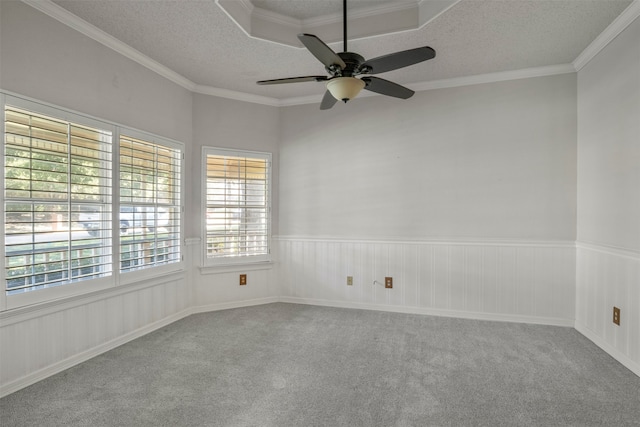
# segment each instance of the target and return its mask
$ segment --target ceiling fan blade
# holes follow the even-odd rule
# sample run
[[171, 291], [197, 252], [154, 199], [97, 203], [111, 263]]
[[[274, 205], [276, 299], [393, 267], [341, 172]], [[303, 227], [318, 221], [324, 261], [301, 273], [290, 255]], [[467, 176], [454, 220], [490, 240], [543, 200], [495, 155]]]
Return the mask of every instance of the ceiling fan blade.
[[431, 48], [426, 46], [418, 48], [402, 51], [378, 57], [364, 62], [360, 67], [363, 73], [368, 74], [376, 74], [394, 70], [412, 65], [431, 59], [435, 57], [435, 51]]
[[403, 99], [409, 99], [415, 92], [405, 87], [387, 80], [375, 77], [370, 77], [369, 76], [361, 78], [366, 84], [365, 89], [377, 93]]
[[345, 62], [328, 46], [321, 40], [317, 36], [309, 34], [299, 34], [298, 38], [304, 45], [325, 67], [329, 68], [336, 65], [340, 67], [340, 69], [344, 69], [346, 66]]
[[321, 110], [325, 110], [329, 109], [333, 107], [337, 101], [337, 99], [333, 97], [333, 96], [328, 89], [325, 93], [321, 103], [320, 108]]
[[286, 78], [267, 80], [258, 81], [257, 84], [260, 85], [267, 85], [288, 83], [305, 82], [317, 81], [315, 82], [325, 81], [329, 79], [327, 76], [304, 76], [302, 77], [296, 77]]

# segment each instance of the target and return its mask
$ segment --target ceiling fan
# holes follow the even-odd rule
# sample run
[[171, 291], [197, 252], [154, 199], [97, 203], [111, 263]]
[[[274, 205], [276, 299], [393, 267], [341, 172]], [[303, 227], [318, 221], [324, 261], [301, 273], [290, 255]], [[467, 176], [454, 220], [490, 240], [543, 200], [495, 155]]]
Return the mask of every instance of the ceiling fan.
[[430, 47], [426, 46], [393, 53], [366, 60], [359, 54], [347, 51], [347, 0], [343, 0], [343, 52], [336, 53], [314, 34], [299, 34], [298, 38], [303, 44], [325, 67], [330, 76], [306, 76], [257, 81], [257, 85], [265, 85], [313, 81], [320, 82], [326, 82], [327, 89], [321, 102], [320, 110], [330, 109], [339, 100], [345, 102], [356, 97], [363, 88], [376, 93], [403, 99], [409, 99], [415, 92], [405, 87], [387, 80], [369, 75], [382, 73], [416, 64], [434, 58], [436, 52]]

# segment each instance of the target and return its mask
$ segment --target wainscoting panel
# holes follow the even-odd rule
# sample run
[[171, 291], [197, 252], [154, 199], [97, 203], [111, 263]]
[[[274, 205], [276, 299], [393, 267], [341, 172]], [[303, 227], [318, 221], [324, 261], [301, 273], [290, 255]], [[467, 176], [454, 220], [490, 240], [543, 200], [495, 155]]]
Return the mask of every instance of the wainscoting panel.
[[0, 314], [0, 396], [6, 395], [145, 334], [190, 314], [188, 291], [183, 273], [176, 273], [163, 278], [151, 279], [134, 285], [124, 286], [55, 303], [44, 304], [40, 307], [28, 307]]
[[[281, 297], [284, 301], [307, 303], [502, 320], [509, 320], [572, 326], [574, 318], [575, 286], [575, 247], [573, 242], [481, 241], [427, 241], [421, 242], [349, 240], [288, 237], [276, 237]], [[393, 289], [384, 289], [384, 277], [393, 277]], [[353, 286], [347, 286], [347, 276], [353, 276]]]
[[[190, 269], [189, 280], [192, 296], [192, 312], [196, 313], [275, 302], [279, 293], [278, 281], [276, 279], [277, 269], [274, 262], [240, 264], [215, 267], [202, 267], [202, 247], [200, 238], [187, 239], [188, 254], [192, 264]], [[239, 274], [247, 274], [247, 284], [239, 286]], [[272, 249], [272, 258], [277, 258], [277, 248]]]
[[[576, 329], [589, 338], [623, 364], [640, 376], [640, 252], [594, 244], [577, 243], [576, 298]], [[613, 306], [620, 308], [621, 326], [613, 324]]]

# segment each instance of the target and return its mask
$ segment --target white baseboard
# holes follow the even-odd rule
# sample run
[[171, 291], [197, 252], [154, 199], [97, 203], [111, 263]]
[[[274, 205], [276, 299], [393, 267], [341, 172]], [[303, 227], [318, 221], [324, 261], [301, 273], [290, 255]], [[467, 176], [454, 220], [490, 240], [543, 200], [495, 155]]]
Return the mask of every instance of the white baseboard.
[[261, 298], [248, 300], [228, 302], [224, 303], [211, 304], [200, 306], [192, 307], [191, 312], [192, 314], [209, 312], [229, 309], [246, 307], [280, 302], [281, 298], [277, 297], [267, 297]]
[[315, 299], [292, 297], [279, 297], [280, 302], [312, 305], [345, 308], [361, 309], [402, 313], [428, 315], [468, 319], [535, 324], [568, 327], [573, 327], [575, 322], [571, 319], [551, 318], [493, 313], [472, 312], [449, 310], [445, 310], [417, 307], [398, 306], [377, 304], [369, 304], [354, 302]]
[[188, 316], [193, 313], [191, 309], [185, 309], [156, 322], [152, 323], [109, 341], [38, 370], [34, 372], [5, 384], [0, 387], [0, 398], [10, 394], [44, 379], [63, 371], [131, 341]]
[[53, 375], [54, 375], [106, 352], [135, 339], [196, 313], [206, 312], [259, 305], [278, 302], [280, 298], [274, 297], [264, 298], [194, 307], [186, 309], [114, 339], [50, 365], [36, 371], [25, 376], [18, 378], [0, 386], [0, 398], [8, 395]]
[[481, 320], [523, 323], [569, 327], [573, 327], [637, 375], [640, 376], [640, 364], [630, 359], [619, 351], [611, 346], [587, 328], [573, 320], [554, 318], [549, 318], [491, 313], [470, 312], [414, 307], [396, 306], [375, 304], [291, 297], [267, 297], [255, 299], [230, 302], [193, 307], [184, 310], [107, 342], [53, 364], [3, 385], [0, 389], [0, 397], [3, 397], [101, 354], [193, 314], [260, 305], [280, 302], [287, 303], [382, 311]]
[[630, 370], [636, 375], [640, 377], [640, 363], [634, 361], [614, 347], [612, 346], [590, 329], [580, 322], [576, 321], [574, 327], [579, 332], [623, 365]]

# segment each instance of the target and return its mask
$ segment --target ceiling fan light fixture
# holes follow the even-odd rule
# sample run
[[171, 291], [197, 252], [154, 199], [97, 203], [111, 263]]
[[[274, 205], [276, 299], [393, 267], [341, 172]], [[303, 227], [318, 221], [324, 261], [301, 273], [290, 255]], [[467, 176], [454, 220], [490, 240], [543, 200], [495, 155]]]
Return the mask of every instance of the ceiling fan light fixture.
[[[435, 51], [427, 46], [401, 51], [377, 57], [366, 61], [361, 55], [347, 50], [347, 0], [343, 0], [343, 52], [337, 54], [319, 38], [312, 34], [298, 34], [298, 38], [311, 54], [322, 63], [330, 76], [305, 76], [257, 81], [257, 84], [264, 85], [313, 81], [318, 82], [322, 81], [327, 82], [325, 92], [320, 105], [321, 110], [331, 109], [337, 101], [346, 102], [356, 97], [363, 88], [371, 92], [402, 99], [409, 99], [415, 92], [405, 87], [390, 81], [370, 75], [396, 70], [431, 59], [435, 57]], [[353, 77], [358, 75], [364, 75], [360, 79]]]
[[330, 80], [327, 84], [327, 88], [335, 99], [345, 102], [356, 97], [366, 84], [363, 80], [353, 77], [337, 77]]

